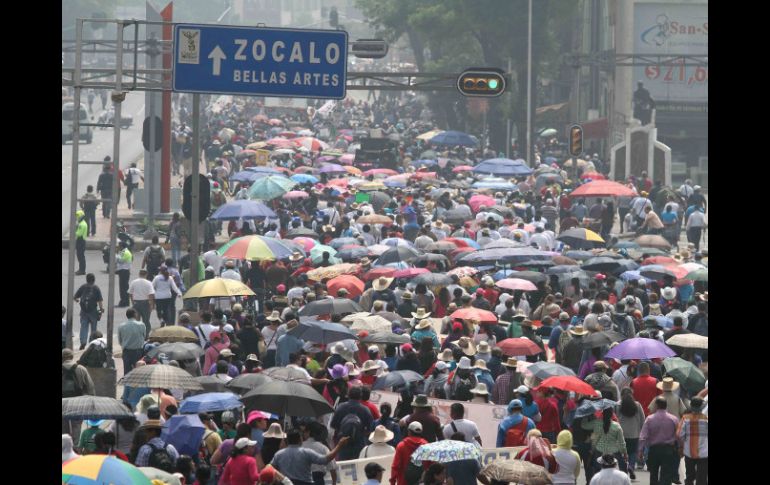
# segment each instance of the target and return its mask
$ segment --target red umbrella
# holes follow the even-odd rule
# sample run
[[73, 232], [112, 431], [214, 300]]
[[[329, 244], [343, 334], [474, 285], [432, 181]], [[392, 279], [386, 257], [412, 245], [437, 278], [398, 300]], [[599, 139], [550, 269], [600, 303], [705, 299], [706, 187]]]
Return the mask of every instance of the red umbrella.
[[279, 119], [269, 119], [268, 122], [268, 124], [275, 126], [279, 126], [283, 125], [283, 121]]
[[498, 287], [511, 290], [536, 291], [537, 287], [531, 282], [523, 279], [515, 278], [506, 278], [500, 280], [495, 283]]
[[541, 353], [542, 349], [536, 344], [533, 341], [526, 338], [509, 338], [497, 343], [497, 347], [501, 349], [505, 355], [513, 356], [526, 355], [535, 355]]
[[641, 264], [642, 266], [655, 264], [662, 265], [668, 265], [672, 264], [676, 265], [679, 263], [675, 259], [667, 256], [653, 256], [655, 257], [650, 257], [642, 261]]
[[365, 274], [364, 279], [367, 281], [375, 280], [381, 277], [393, 277], [396, 271], [394, 268], [384, 267], [380, 267], [371, 270]]
[[415, 277], [420, 274], [429, 273], [431, 272], [426, 268], [406, 268], [408, 269], [398, 270], [391, 276], [398, 278], [411, 278]]
[[535, 389], [546, 388], [554, 388], [566, 391], [570, 391], [580, 394], [592, 396], [596, 395], [597, 391], [592, 386], [576, 377], [572, 376], [554, 376], [546, 379]]
[[368, 176], [380, 174], [391, 175], [398, 175], [398, 172], [394, 170], [390, 169], [382, 168], [379, 168], [375, 169], [371, 169], [364, 172], [363, 171], [363, 175], [368, 177]]
[[421, 179], [437, 178], [437, 172], [416, 172], [412, 174], [412, 178], [418, 179], [423, 180]]
[[338, 290], [342, 288], [346, 289], [349, 293], [347, 297], [350, 298], [354, 298], [363, 294], [365, 283], [355, 276], [351, 275], [343, 275], [332, 279], [327, 282], [327, 290], [330, 295], [337, 295]]
[[635, 191], [617, 182], [606, 180], [595, 180], [582, 185], [573, 191], [570, 195], [570, 197], [581, 197], [604, 196], [632, 197], [636, 195]]
[[310, 173], [314, 171], [313, 167], [303, 166], [299, 166], [301, 167], [297, 167], [294, 171], [294, 174], [301, 174]]
[[462, 172], [469, 171], [473, 170], [473, 167], [468, 165], [462, 165], [454, 168], [452, 170], [453, 173], [457, 173]]
[[497, 316], [493, 313], [489, 311], [475, 308], [460, 308], [450, 315], [450, 318], [454, 319], [456, 318], [465, 320], [476, 319], [483, 323], [484, 322], [496, 323], [498, 320]]
[[459, 248], [466, 248], [471, 247], [468, 243], [468, 242], [463, 240], [459, 238], [453, 238], [449, 237], [451, 238], [446, 238], [442, 240], [445, 241], [453, 243]]
[[474, 212], [478, 212], [481, 206], [491, 207], [497, 204], [496, 200], [492, 197], [485, 195], [480, 194], [476, 194], [469, 199], [468, 204]]
[[606, 180], [606, 177], [602, 174], [595, 172], [588, 172], [583, 174], [582, 174], [580, 178], [582, 179], [601, 180]]

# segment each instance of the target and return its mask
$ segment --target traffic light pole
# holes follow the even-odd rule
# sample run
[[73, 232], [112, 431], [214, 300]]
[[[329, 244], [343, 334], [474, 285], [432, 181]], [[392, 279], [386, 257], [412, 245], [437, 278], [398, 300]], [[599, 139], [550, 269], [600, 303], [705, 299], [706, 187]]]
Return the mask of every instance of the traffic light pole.
[[193, 106], [192, 110], [193, 138], [193, 152], [191, 176], [192, 187], [191, 188], [191, 219], [190, 223], [191, 227], [190, 256], [190, 288], [198, 282], [199, 265], [199, 215], [200, 183], [199, 179], [200, 163], [200, 94], [194, 93], [192, 99]]

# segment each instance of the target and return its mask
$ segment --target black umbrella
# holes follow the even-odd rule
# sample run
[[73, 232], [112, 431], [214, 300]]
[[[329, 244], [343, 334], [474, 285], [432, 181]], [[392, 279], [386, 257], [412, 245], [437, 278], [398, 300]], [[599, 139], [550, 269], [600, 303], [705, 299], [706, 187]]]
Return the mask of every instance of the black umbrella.
[[576, 260], [586, 260], [595, 256], [591, 251], [579, 250], [572, 250], [565, 253], [564, 252], [564, 256]]
[[548, 260], [528, 260], [515, 263], [515, 266], [522, 267], [547, 268], [554, 266], [556, 264], [552, 261]]
[[433, 262], [443, 262], [448, 264], [449, 262], [448, 258], [445, 255], [432, 253], [427, 253], [418, 256], [412, 260], [413, 264]]
[[577, 278], [579, 281], [580, 287], [584, 289], [588, 289], [590, 284], [592, 280], [585, 271], [577, 270], [572, 272], [566, 273], [559, 273], [558, 276], [560, 285], [563, 287], [570, 284], [572, 279]]
[[392, 371], [377, 378], [372, 387], [372, 390], [382, 390], [393, 387], [405, 386], [413, 382], [418, 382], [423, 380], [422, 376], [416, 372], [409, 370], [403, 370], [399, 371]]
[[571, 273], [576, 271], [580, 271], [580, 267], [576, 265], [557, 265], [549, 268], [544, 272], [547, 274], [558, 274]]
[[416, 285], [419, 284], [424, 284], [427, 286], [435, 287], [436, 286], [446, 286], [452, 284], [453, 280], [451, 277], [443, 273], [421, 273], [411, 281]]
[[305, 317], [300, 319], [299, 325], [286, 333], [309, 342], [327, 344], [349, 339], [357, 340], [358, 336], [347, 327], [341, 324], [324, 321], [320, 321]]
[[250, 373], [246, 374], [242, 374], [234, 378], [226, 384], [226, 389], [233, 390], [239, 393], [245, 393], [262, 385], [273, 381], [274, 379], [264, 373]]
[[621, 259], [617, 260], [620, 266], [611, 272], [617, 276], [624, 272], [636, 270], [640, 268], [640, 265], [634, 261], [629, 259]]
[[472, 219], [472, 214], [469, 208], [457, 208], [446, 211], [443, 215], [443, 220], [448, 223], [453, 224], [460, 224], [468, 220]]
[[581, 269], [592, 271], [607, 272], [614, 271], [622, 266], [619, 260], [612, 258], [603, 256], [601, 257], [594, 257], [587, 260], [581, 265]]
[[358, 303], [346, 298], [333, 298], [313, 301], [309, 303], [299, 312], [299, 316], [332, 315], [338, 314], [362, 312], [363, 310]]
[[204, 351], [201, 346], [195, 343], [188, 343], [176, 342], [174, 343], [164, 343], [154, 348], [147, 353], [147, 357], [154, 358], [156, 357], [163, 352], [169, 360], [187, 360], [196, 359], [203, 355]]
[[306, 377], [304, 373], [297, 369], [289, 367], [273, 367], [263, 371], [262, 374], [274, 380], [290, 382], [299, 381], [305, 381]]
[[307, 237], [317, 239], [319, 239], [319, 234], [312, 230], [302, 226], [295, 228], [288, 231], [285, 236], [286, 239], [292, 239], [298, 237]]
[[488, 212], [494, 212], [499, 214], [504, 217], [513, 217], [513, 213], [514, 213], [513, 209], [508, 207], [499, 205], [495, 205], [487, 209]]
[[379, 191], [373, 191], [369, 193], [369, 199], [371, 203], [375, 210], [380, 210], [392, 200], [391, 196], [386, 193]]
[[627, 337], [620, 333], [612, 330], [597, 332], [583, 337], [582, 341], [584, 349], [589, 349], [611, 344], [611, 343], [626, 340]]
[[377, 265], [383, 265], [391, 263], [404, 262], [410, 263], [421, 254], [418, 250], [405, 246], [397, 246], [386, 251], [379, 256], [377, 260]]
[[309, 417], [317, 418], [329, 413], [333, 413], [334, 409], [329, 405], [325, 398], [309, 385], [298, 382], [274, 381], [258, 387], [248, 392], [240, 399], [247, 407], [286, 416]]
[[601, 247], [605, 247], [605, 242], [596, 240], [597, 234], [584, 228], [574, 228], [562, 232], [556, 239], [563, 242], [573, 248], [580, 249], [587, 249]]
[[535, 272], [531, 271], [517, 271], [512, 273], [507, 277], [514, 278], [523, 279], [531, 282], [535, 284], [548, 281], [548, 276], [542, 273]]
[[378, 332], [369, 335], [361, 340], [362, 343], [367, 344], [401, 344], [408, 343], [412, 340], [409, 335], [402, 335], [391, 333]]
[[527, 368], [534, 376], [542, 380], [555, 376], [576, 376], [575, 372], [570, 369], [569, 368], [559, 364], [550, 362], [536, 362]]
[[226, 386], [229, 383], [214, 375], [210, 376], [206, 375], [204, 376], [200, 376], [193, 378], [202, 385], [203, 389], [202, 391], [194, 391], [191, 393], [192, 395], [196, 394], [212, 392], [225, 392], [228, 390]]
[[586, 399], [578, 407], [575, 412], [575, 417], [581, 417], [588, 416], [592, 415], [598, 411], [602, 411], [605, 409], [613, 408], [617, 403], [613, 401], [608, 399], [604, 399], [590, 400]]
[[351, 262], [362, 258], [370, 255], [369, 248], [362, 247], [358, 248], [344, 249], [339, 251], [335, 256], [345, 262]]
[[95, 420], [104, 419], [117, 419], [131, 417], [135, 416], [120, 400], [110, 397], [87, 395], [74, 397], [62, 398], [61, 406], [63, 418], [71, 420], [78, 420], [91, 419]]

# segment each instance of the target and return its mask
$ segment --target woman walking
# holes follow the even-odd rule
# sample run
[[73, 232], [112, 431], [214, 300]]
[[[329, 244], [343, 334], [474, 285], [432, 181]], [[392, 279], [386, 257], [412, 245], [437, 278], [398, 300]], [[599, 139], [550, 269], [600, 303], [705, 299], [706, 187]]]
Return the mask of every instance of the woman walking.
[[633, 390], [628, 387], [624, 387], [621, 392], [621, 397], [618, 415], [619, 422], [622, 429], [626, 445], [627, 454], [629, 458], [628, 467], [629, 475], [631, 479], [636, 479], [635, 470], [638, 448], [638, 444], [640, 432], [645, 419], [645, 415], [640, 403], [634, 399]]
[[166, 264], [160, 266], [158, 275], [153, 279], [152, 284], [155, 290], [155, 300], [157, 308], [157, 314], [162, 326], [168, 325], [173, 325], [175, 322], [175, 299], [182, 294], [173, 279], [170, 276]]

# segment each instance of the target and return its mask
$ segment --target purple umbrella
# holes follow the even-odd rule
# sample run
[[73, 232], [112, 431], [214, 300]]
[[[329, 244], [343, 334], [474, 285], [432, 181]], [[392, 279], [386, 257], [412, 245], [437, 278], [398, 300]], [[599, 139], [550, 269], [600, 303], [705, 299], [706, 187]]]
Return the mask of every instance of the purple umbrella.
[[330, 163], [325, 165], [321, 168], [319, 172], [322, 173], [347, 173], [347, 172], [344, 167], [340, 166], [342, 165], [334, 164]]
[[623, 341], [608, 351], [604, 358], [613, 358], [621, 360], [626, 359], [648, 359], [672, 357], [677, 354], [666, 345], [660, 341], [648, 338], [634, 338]]

